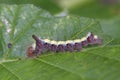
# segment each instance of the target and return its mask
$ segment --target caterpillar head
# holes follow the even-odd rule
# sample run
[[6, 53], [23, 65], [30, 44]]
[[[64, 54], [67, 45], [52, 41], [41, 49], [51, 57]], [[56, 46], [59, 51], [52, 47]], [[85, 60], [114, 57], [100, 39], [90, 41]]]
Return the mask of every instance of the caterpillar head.
[[27, 57], [34, 57], [35, 56], [34, 52], [34, 48], [31, 46], [30, 45], [27, 49]]

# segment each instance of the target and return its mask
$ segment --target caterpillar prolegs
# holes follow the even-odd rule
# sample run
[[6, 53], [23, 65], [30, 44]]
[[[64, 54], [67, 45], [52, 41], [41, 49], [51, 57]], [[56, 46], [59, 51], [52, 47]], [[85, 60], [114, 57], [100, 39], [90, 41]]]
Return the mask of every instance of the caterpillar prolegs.
[[95, 35], [91, 32], [89, 32], [86, 36], [80, 39], [73, 40], [61, 41], [56, 42], [58, 41], [51, 41], [47, 39], [41, 39], [36, 36], [37, 35], [32, 35], [32, 38], [36, 41], [36, 45], [34, 50], [33, 47], [29, 47], [27, 51], [27, 56], [29, 57], [38, 56], [38, 55], [43, 53], [46, 52], [50, 51], [53, 52], [57, 53], [58, 52], [63, 52], [67, 51], [72, 52], [77, 51], [81, 51], [82, 49], [83, 48], [89, 45], [101, 45], [102, 44], [102, 40], [96, 35]]

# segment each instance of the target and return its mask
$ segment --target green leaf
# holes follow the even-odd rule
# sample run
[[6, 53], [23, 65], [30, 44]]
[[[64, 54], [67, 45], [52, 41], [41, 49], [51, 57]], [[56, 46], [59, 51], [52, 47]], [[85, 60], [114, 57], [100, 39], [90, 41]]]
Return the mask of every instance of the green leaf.
[[[6, 52], [5, 51], [6, 55], [7, 55], [11, 57], [20, 56], [25, 57], [26, 51], [28, 47], [29, 46], [33, 43], [33, 39], [32, 39], [31, 35], [35, 34], [42, 38], [47, 38], [53, 40], [66, 40], [80, 38], [84, 36], [89, 32], [93, 32], [101, 37], [103, 36], [102, 30], [100, 24], [99, 26], [99, 22], [97, 20], [88, 18], [80, 17], [69, 16], [56, 18], [52, 16], [48, 13], [47, 12], [42, 10], [43, 9], [39, 9], [32, 5], [25, 5], [27, 6], [21, 5], [17, 6], [17, 5], [12, 6], [2, 5], [4, 6], [2, 11], [1, 16], [2, 23], [5, 28], [6, 29], [3, 29], [3, 34], [5, 43], [6, 43]], [[8, 49], [7, 46], [8, 43], [11, 43], [12, 45], [12, 47]], [[104, 41], [106, 42], [106, 38]], [[4, 33], [4, 32], [8, 32], [6, 33]], [[23, 44], [25, 45], [22, 45]]]
[[[92, 18], [80, 17], [73, 16], [59, 17], [55, 17], [53, 16], [49, 13], [32, 5], [28, 4], [30, 5], [2, 5], [1, 9], [0, 20], [0, 52], [1, 56], [0, 61], [0, 70], [1, 74], [0, 75], [1, 80], [14, 80], [12, 79], [19, 80], [35, 80], [39, 79], [46, 80], [52, 79], [53, 80], [62, 80], [60, 79], [67, 80], [81, 80], [79, 79], [86, 80], [98, 80], [96, 79], [102, 80], [106, 79], [111, 80], [119, 80], [120, 68], [119, 70], [120, 64], [120, 53], [119, 55], [120, 49], [119, 51], [120, 45], [119, 47], [120, 42], [119, 38], [114, 37], [114, 32], [110, 33], [109, 35], [106, 28], [105, 27], [109, 25], [104, 23], [103, 24], [104, 20], [97, 20]], [[61, 40], [72, 40], [80, 38], [86, 35], [88, 32], [92, 32], [97, 35], [103, 40], [103, 44], [100, 46], [91, 46], [84, 49], [80, 52], [78, 52], [70, 53], [70, 52], [54, 54], [49, 52], [42, 55], [38, 58], [36, 58], [30, 59], [26, 58], [26, 51], [28, 47], [34, 43], [34, 41], [31, 36], [31, 35], [35, 34], [44, 39], [44, 38], [48, 38], [48, 39], [60, 41]], [[118, 27], [119, 23], [119, 22], [115, 23], [113, 22], [119, 21], [119, 15], [118, 18], [116, 18], [111, 21], [113, 26], [116, 24]], [[10, 47], [9, 49], [7, 45], [9, 43], [13, 44], [12, 45], [11, 49]], [[113, 28], [114, 30], [114, 27], [110, 27]]]
[[[119, 39], [120, 39], [120, 36], [117, 35], [120, 33], [119, 29], [120, 31], [120, 26], [119, 28], [120, 24], [120, 16], [118, 16], [111, 19], [105, 20], [100, 20], [100, 23], [103, 29], [103, 30], [105, 33], [106, 34], [114, 38]], [[108, 27], [109, 27], [109, 28], [108, 29]]]
[[[120, 64], [120, 54], [116, 54], [120, 52], [120, 47], [105, 47], [103, 48], [98, 48], [86, 50], [84, 51], [71, 54], [72, 53], [61, 54], [63, 53], [57, 54], [53, 54], [45, 56], [41, 56], [40, 58], [29, 59], [25, 60], [20, 60], [22, 61], [16, 60], [11, 61], [7, 60], [5, 63], [4, 61], [0, 63], [0, 69], [2, 74], [0, 74], [1, 79], [4, 80], [14, 80], [12, 79], [19, 80], [28, 80], [28, 79], [32, 80], [36, 80], [40, 79], [45, 80], [50, 80], [48, 79], [55, 80], [76, 80], [97, 80], [119, 80], [120, 78], [119, 76], [120, 72], [120, 68], [119, 70]], [[7, 73], [7, 76], [3, 76], [6, 75]], [[100, 52], [97, 51], [99, 50]]]
[[40, 7], [47, 10], [53, 14], [57, 13], [63, 10], [56, 4], [54, 4], [56, 3], [50, 0], [42, 1], [44, 0], [0, 0], [0, 3], [7, 4], [32, 4], [36, 6]]

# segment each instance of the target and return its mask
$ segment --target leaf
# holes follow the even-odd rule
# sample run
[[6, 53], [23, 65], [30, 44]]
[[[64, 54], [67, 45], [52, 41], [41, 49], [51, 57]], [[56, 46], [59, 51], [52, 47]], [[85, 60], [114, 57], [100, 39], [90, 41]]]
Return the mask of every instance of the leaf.
[[[120, 54], [116, 54], [120, 52], [120, 47], [105, 47], [103, 48], [99, 48], [91, 49], [84, 51], [71, 54], [72, 53], [60, 54], [53, 54], [45, 56], [41, 56], [40, 58], [29, 59], [20, 61], [16, 60], [17, 61], [11, 61], [1, 62], [0, 67], [1, 72], [2, 74], [0, 75], [1, 79], [8, 80], [14, 79], [21, 80], [29, 80], [27, 79], [34, 80], [39, 80], [37, 79], [47, 80], [51, 79], [52, 80], [62, 80], [60, 79], [67, 80], [81, 80], [79, 79], [86, 80], [94, 80], [92, 79], [99, 80], [107, 79], [112, 80], [119, 80], [120, 78], [119, 76], [120, 72], [120, 68], [119, 70], [120, 64]], [[6, 76], [3, 76], [7, 74], [7, 78]], [[100, 53], [98, 51], [99, 49]]]
[[63, 10], [56, 4], [54, 4], [56, 3], [50, 0], [42, 1], [44, 0], [0, 0], [0, 3], [7, 4], [32, 4], [36, 6], [40, 7], [49, 11], [53, 14], [57, 13]]
[[[120, 36], [118, 36], [120, 28], [119, 26], [120, 26], [119, 20], [120, 22], [120, 16], [118, 16], [111, 19], [107, 20], [100, 20], [100, 23], [102, 27], [104, 32], [106, 33], [104, 34], [107, 34], [114, 38], [119, 39], [120, 39]], [[108, 27], [109, 27], [109, 28], [108, 29]]]
[[[0, 61], [0, 73], [1, 71], [0, 78], [3, 80], [13, 79], [18, 80], [29, 80], [27, 79], [34, 80], [39, 79], [46, 80], [50, 79], [55, 80], [53, 79], [62, 80], [60, 79], [67, 80], [69, 79], [74, 80], [81, 80], [79, 79], [88, 80], [94, 80], [98, 79], [102, 80], [104, 79], [113, 80], [119, 80], [120, 68], [119, 70], [120, 64], [120, 53], [119, 55], [120, 49], [119, 51], [120, 45], [119, 47], [120, 42], [119, 38], [116, 38], [112, 36], [105, 32], [108, 30], [104, 28], [104, 23], [103, 25], [102, 20], [97, 20], [92, 18], [80, 17], [73, 16], [59, 17], [55, 17], [51, 15], [47, 12], [32, 5], [2, 5], [1, 9], [0, 22], [1, 26], [2, 25], [0, 28], [1, 35], [0, 33], [0, 38], [3, 37], [0, 41], [0, 51], [2, 50]], [[86, 48], [79, 52], [70, 53], [70, 52], [56, 54], [52, 53], [49, 52], [42, 55], [38, 58], [30, 59], [26, 58], [26, 50], [28, 46], [33, 44], [34, 40], [32, 39], [31, 35], [35, 34], [44, 39], [44, 38], [48, 38], [48, 39], [60, 41], [61, 40], [67, 40], [72, 39], [72, 40], [80, 38], [86, 35], [89, 32], [93, 32], [93, 33], [98, 35], [103, 41], [103, 45], [98, 47], [96, 46]], [[13, 44], [11, 48], [8, 48], [7, 45], [9, 43]], [[117, 20], [116, 19], [111, 21], [113, 22]], [[111, 24], [115, 26], [115, 23]], [[5, 43], [3, 44], [1, 46], [1, 43]]]
[[[101, 36], [103, 35], [102, 32], [101, 28], [98, 21], [93, 19], [87, 18], [81, 18], [69, 16], [56, 18], [52, 16], [48, 13], [42, 10], [37, 8], [32, 5], [25, 5], [27, 6], [21, 5], [17, 6], [17, 5], [12, 6], [8, 6], [2, 5], [6, 7], [1, 8], [3, 9], [3, 10], [1, 14], [2, 23], [5, 29], [3, 29], [3, 31], [4, 40], [6, 45], [5, 52], [7, 56], [13, 57], [18, 56], [25, 57], [26, 51], [28, 46], [30, 46], [33, 42], [33, 38], [32, 40], [31, 35], [35, 34], [42, 38], [47, 38], [53, 40], [66, 40], [80, 38], [84, 36], [89, 32], [93, 32], [98, 35]], [[8, 50], [7, 45], [9, 43], [13, 44], [12, 45], [12, 48], [9, 48]], [[6, 33], [4, 33], [4, 32], [8, 32]], [[25, 45], [20, 45], [23, 44]], [[61, 32], [62, 31], [64, 32]], [[105, 40], [106, 42], [106, 39]]]
[[[111, 43], [112, 41], [112, 44], [113, 45], [118, 43], [113, 43], [113, 42], [117, 42], [115, 38], [114, 41], [113, 40], [112, 36], [107, 36], [106, 33], [103, 33], [102, 28], [104, 28], [104, 26], [102, 27], [98, 20], [92, 19], [91, 18], [77, 17], [69, 16], [56, 18], [52, 16], [48, 13], [42, 10], [37, 8], [32, 5], [25, 5], [27, 6], [22, 5], [16, 6], [18, 5], [10, 6], [2, 5], [6, 7], [1, 8], [3, 9], [3, 10], [1, 14], [1, 18], [3, 26], [5, 26], [2, 28], [3, 34], [2, 32], [4, 38], [3, 39], [5, 48], [3, 48], [6, 54], [7, 55], [11, 57], [20, 57], [18, 56], [25, 57], [26, 55], [26, 51], [27, 47], [31, 45], [33, 42], [33, 38], [32, 40], [31, 35], [35, 34], [42, 38], [48, 38], [48, 39], [60, 41], [61, 40], [67, 40], [80, 38], [84, 36], [89, 32], [93, 32], [93, 33], [98, 35], [102, 38], [105, 45], [104, 46]], [[10, 43], [12, 44], [12, 48], [7, 48], [7, 44]], [[6, 32], [8, 33], [3, 33]], [[20, 45], [23, 44], [25, 45]], [[62, 31], [64, 32], [61, 32]]]

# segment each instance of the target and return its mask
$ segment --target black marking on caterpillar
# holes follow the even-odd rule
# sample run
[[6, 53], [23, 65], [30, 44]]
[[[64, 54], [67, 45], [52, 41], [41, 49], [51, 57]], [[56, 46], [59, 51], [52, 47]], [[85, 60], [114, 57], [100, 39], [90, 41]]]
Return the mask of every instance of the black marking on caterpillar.
[[30, 57], [37, 56], [43, 53], [48, 51], [55, 52], [55, 53], [58, 52], [63, 52], [67, 51], [72, 52], [77, 51], [81, 51], [82, 49], [83, 48], [89, 45], [101, 45], [102, 44], [102, 40], [99, 38], [97, 37], [99, 36], [92, 34], [94, 33], [89, 32], [86, 36], [86, 37], [81, 38], [83, 39], [78, 39], [71, 41], [72, 40], [65, 41], [61, 41], [55, 42], [57, 41], [51, 41], [47, 39], [43, 39], [45, 40], [39, 38], [35, 35], [32, 35], [33, 39], [36, 41], [36, 45], [34, 50], [33, 47], [30, 46], [27, 51], [27, 56]]

